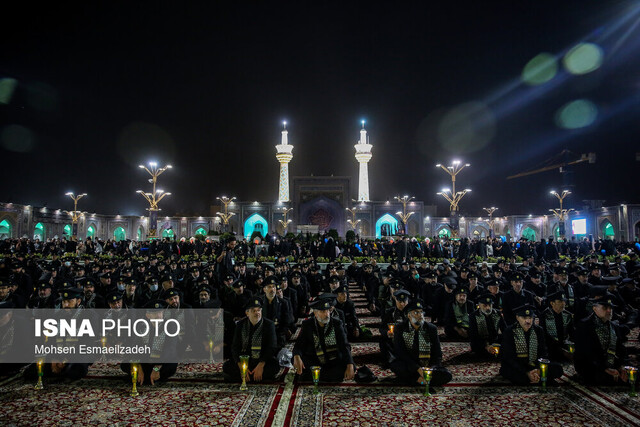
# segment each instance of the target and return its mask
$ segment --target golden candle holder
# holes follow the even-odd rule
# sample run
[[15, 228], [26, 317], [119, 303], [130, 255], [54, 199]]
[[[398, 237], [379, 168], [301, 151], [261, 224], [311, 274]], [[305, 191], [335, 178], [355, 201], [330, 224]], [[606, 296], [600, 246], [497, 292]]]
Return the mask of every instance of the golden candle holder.
[[631, 366], [625, 366], [624, 368], [628, 375], [628, 380], [630, 385], [630, 389], [629, 396], [632, 397], [636, 397], [639, 395], [638, 394], [635, 387], [636, 377], [638, 370], [638, 368]]
[[432, 378], [433, 370], [432, 368], [428, 367], [423, 367], [423, 376], [425, 383], [425, 390], [423, 394], [426, 397], [431, 396], [430, 390], [430, 382]]
[[548, 366], [550, 362], [548, 359], [540, 358], [539, 360], [538, 358], [540, 372], [541, 372], [540, 376], [541, 378], [542, 392], [546, 392], [547, 390], [547, 382], [548, 370]]
[[138, 371], [139, 367], [135, 364], [132, 363], [131, 366], [132, 390], [131, 388], [130, 394], [129, 392], [130, 397], [136, 397], [140, 394], [137, 390], [138, 375]]
[[491, 347], [492, 351], [495, 358], [498, 358], [500, 355], [501, 348], [501, 344], [495, 343], [491, 345]]
[[395, 327], [395, 323], [388, 323], [388, 331], [390, 335], [393, 335]]
[[321, 367], [319, 366], [313, 366], [309, 369], [311, 369], [312, 379], [314, 385], [314, 389], [313, 393], [318, 395], [318, 387], [320, 376]]
[[101, 345], [104, 349], [105, 346], [106, 348], [107, 340], [106, 336], [103, 336], [100, 341], [101, 341]]
[[213, 363], [213, 340], [210, 339], [209, 342], [209, 363]]
[[249, 356], [247, 355], [241, 355], [240, 358], [242, 383], [240, 389], [242, 391], [246, 391], [247, 389], [246, 379], [249, 366]]
[[37, 373], [38, 377], [36, 385], [34, 387], [35, 390], [40, 390], [44, 389], [43, 382], [43, 359], [39, 359], [37, 362]]

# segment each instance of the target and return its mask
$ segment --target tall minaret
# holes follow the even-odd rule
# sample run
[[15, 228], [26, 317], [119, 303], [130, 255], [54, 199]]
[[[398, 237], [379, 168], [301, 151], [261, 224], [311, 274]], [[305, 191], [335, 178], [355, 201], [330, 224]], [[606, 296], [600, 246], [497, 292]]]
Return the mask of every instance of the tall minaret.
[[355, 146], [356, 154], [355, 152], [355, 157], [359, 164], [359, 180], [358, 201], [369, 201], [368, 163], [372, 157], [371, 151], [372, 147], [368, 142], [367, 132], [364, 126], [366, 121], [362, 120], [362, 128], [360, 132], [360, 140]]
[[283, 122], [283, 127], [280, 145], [276, 145], [277, 152], [276, 157], [280, 164], [279, 190], [278, 195], [278, 201], [282, 202], [286, 202], [290, 201], [289, 194], [289, 183], [288, 164], [293, 158], [292, 152], [293, 146], [288, 144], [288, 132], [286, 128], [287, 121]]

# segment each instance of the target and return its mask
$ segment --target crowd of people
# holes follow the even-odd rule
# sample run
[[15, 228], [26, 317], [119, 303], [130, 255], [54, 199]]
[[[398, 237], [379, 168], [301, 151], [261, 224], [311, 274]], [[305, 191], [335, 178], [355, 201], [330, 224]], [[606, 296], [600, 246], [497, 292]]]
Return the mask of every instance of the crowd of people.
[[[320, 382], [338, 382], [351, 379], [368, 382], [370, 371], [354, 363], [350, 343], [372, 339], [371, 331], [362, 326], [350, 293], [363, 292], [369, 314], [379, 319], [379, 364], [393, 371], [399, 384], [423, 384], [428, 368], [432, 387], [441, 386], [453, 378], [443, 362], [441, 339], [468, 342], [473, 359], [500, 361], [500, 375], [516, 384], [555, 384], [567, 363], [573, 363], [580, 380], [590, 384], [616, 385], [628, 381], [626, 341], [638, 323], [640, 266], [637, 247], [632, 244], [609, 242], [521, 242], [450, 240], [433, 239], [429, 241], [398, 237], [394, 240], [341, 242], [327, 236], [316, 240], [283, 239], [279, 237], [265, 239], [274, 262], [246, 262], [254, 249], [250, 243], [229, 236], [223, 243], [196, 239], [180, 241], [118, 242], [10, 239], [0, 242], [0, 308], [126, 309], [135, 308], [178, 310], [220, 307], [224, 313], [224, 377], [229, 381], [241, 381], [241, 355], [249, 355], [248, 381], [273, 381], [276, 377], [289, 347], [293, 368], [303, 381], [311, 378], [311, 366], [321, 366]], [[144, 365], [138, 381], [155, 384], [175, 375], [177, 364], [160, 363]], [[86, 375], [89, 365], [54, 363], [48, 365], [44, 376], [78, 379]], [[0, 313], [0, 355], [18, 338], [7, 333], [8, 318]], [[477, 259], [486, 257], [482, 244], [500, 258], [490, 265]], [[5, 364], [0, 370], [5, 374], [14, 373], [23, 366]], [[392, 261], [381, 268], [379, 255]], [[28, 366], [24, 375], [34, 375], [34, 366]], [[321, 265], [321, 256], [333, 261]], [[334, 261], [349, 256], [349, 263]]]

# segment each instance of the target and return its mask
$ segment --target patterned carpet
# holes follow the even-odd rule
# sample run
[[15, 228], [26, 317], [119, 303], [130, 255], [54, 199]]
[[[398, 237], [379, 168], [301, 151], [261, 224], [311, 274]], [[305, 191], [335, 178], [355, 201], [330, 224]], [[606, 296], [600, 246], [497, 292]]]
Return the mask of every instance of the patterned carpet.
[[[281, 371], [281, 381], [272, 384], [250, 385], [246, 392], [239, 392], [239, 385], [224, 383], [220, 364], [181, 364], [175, 376], [167, 383], [154, 387], [139, 387], [140, 397], [128, 397], [130, 385], [117, 364], [96, 363], [91, 367], [87, 378], [72, 384], [47, 384], [43, 391], [35, 391], [32, 384], [17, 378], [0, 381], [0, 426], [95, 425], [146, 425], [173, 426], [196, 425], [249, 426], [344, 426], [491, 425], [640, 426], [640, 398], [629, 398], [627, 388], [594, 388], [581, 386], [571, 379], [575, 372], [570, 364], [566, 365], [562, 384], [543, 395], [538, 388], [514, 387], [498, 375], [499, 365], [496, 361], [477, 362], [470, 357], [468, 343], [442, 341], [443, 362], [453, 375], [453, 382], [440, 388], [430, 397], [423, 397], [421, 387], [399, 387], [395, 386], [393, 372], [378, 365], [379, 318], [372, 317], [360, 292], [354, 288], [352, 293], [362, 324], [374, 333], [371, 341], [352, 343], [353, 356], [357, 366], [367, 365], [379, 379], [375, 383], [360, 386], [351, 380], [339, 385], [321, 386], [318, 394], [313, 394], [313, 386], [295, 382], [293, 374], [286, 369]], [[632, 340], [627, 344], [636, 356], [639, 346], [637, 340]], [[635, 338], [639, 334], [637, 330], [630, 335]]]

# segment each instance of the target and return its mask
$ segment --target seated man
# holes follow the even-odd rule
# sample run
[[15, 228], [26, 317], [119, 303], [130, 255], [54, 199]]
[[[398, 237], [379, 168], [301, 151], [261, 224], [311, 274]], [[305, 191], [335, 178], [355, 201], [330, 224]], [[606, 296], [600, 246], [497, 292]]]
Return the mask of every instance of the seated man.
[[502, 333], [505, 328], [504, 322], [498, 311], [493, 308], [493, 304], [494, 300], [491, 294], [486, 293], [478, 301], [479, 308], [469, 316], [469, 335], [472, 352], [479, 357], [494, 357], [494, 349], [491, 345], [502, 341]]
[[406, 320], [406, 313], [405, 309], [409, 301], [410, 294], [407, 290], [401, 289], [394, 292], [392, 297], [394, 302], [394, 307], [386, 310], [383, 314], [381, 319], [380, 332], [381, 336], [380, 341], [380, 348], [382, 363], [383, 367], [388, 367], [391, 361], [394, 360], [393, 351], [393, 337], [394, 333], [390, 330], [389, 325], [394, 323], [394, 328], [402, 323]]
[[409, 385], [424, 384], [424, 368], [429, 367], [433, 368], [431, 386], [438, 386], [443, 385], [451, 381], [452, 375], [447, 369], [441, 366], [442, 354], [440, 343], [436, 326], [425, 321], [424, 314], [424, 305], [421, 300], [415, 299], [406, 306], [407, 320], [396, 328], [394, 334], [394, 349], [395, 359], [391, 364], [391, 368], [400, 383]]
[[445, 332], [447, 338], [457, 340], [468, 340], [469, 318], [469, 314], [474, 311], [473, 303], [467, 300], [469, 290], [465, 287], [458, 287], [454, 292], [454, 301], [448, 304], [445, 309], [445, 318], [444, 316]]
[[295, 324], [293, 314], [290, 303], [287, 299], [277, 296], [277, 293], [280, 287], [275, 278], [270, 277], [264, 281], [263, 286], [264, 294], [261, 299], [264, 318], [274, 322], [278, 341], [277, 346], [281, 349], [286, 343], [287, 339], [291, 337], [292, 333], [291, 329]]
[[586, 383], [594, 385], [616, 385], [627, 381], [626, 371], [622, 368], [626, 361], [626, 352], [622, 341], [622, 333], [618, 324], [612, 320], [614, 304], [611, 295], [600, 299], [591, 300], [593, 312], [587, 317], [577, 323], [575, 334], [575, 347], [574, 362], [577, 373]]
[[247, 377], [247, 381], [253, 381], [257, 382], [274, 380], [280, 368], [276, 357], [278, 352], [275, 323], [262, 317], [262, 300], [253, 297], [245, 306], [246, 317], [239, 321], [236, 325], [232, 346], [232, 358], [223, 364], [223, 370], [226, 381], [241, 382], [241, 368], [240, 355], [250, 355]]
[[[518, 385], [540, 384], [541, 380], [541, 374], [538, 359], [548, 357], [545, 342], [544, 332], [540, 326], [534, 325], [535, 307], [531, 305], [526, 304], [513, 310], [516, 322], [509, 326], [505, 330], [501, 347], [502, 353], [500, 375]], [[548, 366], [547, 385], [556, 385], [554, 380], [562, 376], [563, 372], [561, 365], [552, 361]]]
[[345, 318], [345, 325], [348, 339], [350, 340], [357, 339], [360, 335], [360, 327], [354, 304], [348, 297], [348, 291], [346, 285], [341, 285], [334, 291], [337, 297], [336, 308], [343, 311]]
[[565, 309], [566, 303], [566, 297], [563, 291], [558, 291], [549, 295], [546, 300], [551, 304], [541, 315], [540, 324], [545, 332], [546, 343], [548, 350], [550, 359], [557, 361], [571, 360], [571, 356], [567, 349], [566, 341], [571, 340], [573, 333], [573, 315]]
[[355, 372], [355, 366], [351, 354], [351, 347], [347, 340], [344, 328], [340, 320], [331, 316], [331, 308], [334, 304], [334, 300], [326, 298], [320, 298], [309, 306], [313, 309], [313, 316], [302, 322], [301, 331], [293, 349], [295, 371], [303, 379], [307, 380], [311, 379], [311, 366], [321, 366], [320, 377], [320, 382], [340, 382], [353, 379]]
[[[152, 333], [142, 336], [140, 344], [151, 348], [150, 359], [157, 359], [157, 363], [139, 363], [137, 375], [138, 385], [155, 385], [156, 383], [166, 381], [177, 372], [177, 363], [166, 363], [165, 360], [177, 360], [178, 345], [177, 340], [166, 340], [166, 336], [163, 328], [159, 328], [159, 334], [157, 337]], [[163, 319], [165, 310], [169, 306], [162, 300], [149, 301], [145, 306], [146, 311], [145, 315], [147, 319], [157, 321]], [[121, 363], [121, 369], [130, 376], [131, 374], [131, 363]]]

